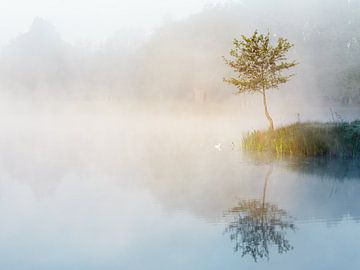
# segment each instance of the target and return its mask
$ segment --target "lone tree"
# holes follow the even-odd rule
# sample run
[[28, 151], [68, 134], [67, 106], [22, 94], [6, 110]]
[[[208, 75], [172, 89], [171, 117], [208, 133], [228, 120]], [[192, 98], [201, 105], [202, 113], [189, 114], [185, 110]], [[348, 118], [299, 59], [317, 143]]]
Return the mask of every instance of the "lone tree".
[[257, 92], [262, 94], [265, 113], [270, 129], [273, 130], [274, 128], [273, 120], [268, 111], [267, 105], [266, 90], [273, 88], [278, 88], [279, 85], [287, 82], [293, 75], [283, 75], [283, 71], [287, 70], [298, 64], [295, 61], [287, 62], [286, 54], [293, 45], [284, 38], [279, 38], [275, 46], [270, 45], [270, 32], [267, 35], [259, 34], [256, 30], [250, 38], [242, 35], [240, 40], [234, 39], [233, 43], [234, 47], [230, 51], [231, 59], [224, 58], [226, 64], [232, 68], [237, 75], [236, 77], [224, 78], [225, 82], [235, 85], [238, 90], [237, 94], [248, 92], [254, 93]]

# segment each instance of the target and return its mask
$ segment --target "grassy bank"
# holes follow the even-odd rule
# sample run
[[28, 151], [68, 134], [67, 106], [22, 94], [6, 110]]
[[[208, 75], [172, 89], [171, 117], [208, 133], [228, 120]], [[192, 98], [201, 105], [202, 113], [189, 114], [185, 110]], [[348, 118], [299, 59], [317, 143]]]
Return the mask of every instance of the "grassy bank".
[[337, 123], [321, 123], [317, 122], [297, 123], [275, 129], [274, 131], [254, 131], [246, 135], [243, 139], [242, 143], [243, 147], [246, 151], [257, 152], [266, 152], [278, 155], [311, 156], [323, 156], [346, 157], [356, 157], [360, 156], [360, 120], [349, 123], [345, 122]]

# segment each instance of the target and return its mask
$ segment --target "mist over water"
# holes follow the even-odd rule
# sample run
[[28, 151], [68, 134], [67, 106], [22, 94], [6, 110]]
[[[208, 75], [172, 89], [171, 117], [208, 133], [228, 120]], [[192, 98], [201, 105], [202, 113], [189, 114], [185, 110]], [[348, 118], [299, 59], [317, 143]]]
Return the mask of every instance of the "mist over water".
[[[358, 161], [316, 160], [271, 160], [247, 155], [241, 151], [241, 137], [249, 131], [267, 128], [260, 95], [234, 95], [235, 89], [223, 82], [222, 78], [230, 75], [222, 57], [228, 55], [233, 38], [258, 30], [272, 33], [274, 40], [282, 35], [295, 44], [289, 58], [299, 62], [295, 76], [286, 86], [269, 91], [269, 109], [277, 126], [300, 121], [351, 121], [359, 118], [360, 89], [359, 1], [257, 1], [225, 2], [209, 5], [180, 19], [166, 20], [146, 35], [140, 31], [119, 33], [95, 47], [68, 41], [56, 29], [65, 29], [48, 18], [35, 17], [28, 30], [14, 36], [0, 51], [0, 235], [0, 269], [265, 269], [356, 269], [360, 266], [358, 246], [359, 240], [359, 203], [360, 179]], [[77, 32], [75, 24], [71, 36]]]
[[[175, 112], [166, 115], [161, 112], [143, 113], [127, 112], [78, 113], [15, 115], [6, 123], [2, 117], [3, 127], [1, 138], [1, 198], [0, 213], [2, 220], [0, 226], [1, 250], [4, 255], [0, 260], [1, 267], [13, 269], [75, 268], [80, 269], [120, 268], [137, 269], [146, 263], [146, 269], [170, 268], [213, 269], [220, 267], [235, 269], [242, 265], [256, 270], [263, 267], [276, 268], [296, 264], [295, 270], [310, 267], [326, 268], [330, 265], [357, 267], [358, 222], [360, 215], [358, 204], [359, 181], [357, 166], [343, 166], [344, 174], [334, 173], [318, 165], [310, 168], [292, 161], [277, 162], [257, 161], [239, 152], [239, 135], [253, 124], [237, 115], [213, 113]], [[266, 175], [269, 175], [266, 188], [267, 215], [281, 215], [281, 221], [287, 216], [294, 229], [279, 230], [281, 237], [293, 247], [280, 255], [277, 251], [277, 243], [264, 239], [269, 246], [268, 259], [258, 258], [256, 264], [249, 253], [242, 258], [241, 251], [234, 252], [234, 242], [227, 231], [229, 224], [238, 228], [237, 217], [243, 213], [253, 215], [252, 202], [262, 202]], [[240, 119], [245, 126], [233, 125]], [[309, 257], [309, 245], [312, 251], [318, 253]], [[324, 260], [319, 262], [316, 256], [321, 256]], [[239, 204], [250, 208], [239, 209]], [[271, 229], [271, 223], [262, 225]], [[256, 214], [251, 220], [257, 220]]]

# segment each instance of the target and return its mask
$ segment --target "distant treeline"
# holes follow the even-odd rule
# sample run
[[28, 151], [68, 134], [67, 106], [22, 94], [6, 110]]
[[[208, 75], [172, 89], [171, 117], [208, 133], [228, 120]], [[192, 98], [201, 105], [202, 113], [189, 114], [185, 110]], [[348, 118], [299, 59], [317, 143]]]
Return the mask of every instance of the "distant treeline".
[[223, 63], [222, 56], [227, 54], [231, 46], [232, 39], [241, 35], [251, 33], [256, 29], [262, 32], [270, 31], [273, 35], [285, 37], [295, 45], [292, 57], [300, 63], [295, 72], [296, 76], [283, 92], [285, 95], [311, 98], [315, 96], [326, 100], [349, 104], [360, 104], [360, 1], [328, 0], [309, 1], [290, 1], [280, 0], [275, 2], [254, 0], [241, 3], [231, 3], [206, 8], [201, 12], [181, 21], [168, 21], [148, 38], [140, 39], [128, 39], [124, 37], [106, 42], [101, 48], [93, 49], [69, 44], [63, 41], [52, 24], [42, 19], [35, 19], [28, 32], [17, 36], [0, 51], [0, 86], [3, 93], [28, 96], [39, 95], [81, 97], [96, 96], [107, 96], [145, 98], [163, 98], [189, 100], [202, 102], [227, 99], [233, 95], [233, 89], [223, 83], [222, 78], [228, 76], [229, 72]]

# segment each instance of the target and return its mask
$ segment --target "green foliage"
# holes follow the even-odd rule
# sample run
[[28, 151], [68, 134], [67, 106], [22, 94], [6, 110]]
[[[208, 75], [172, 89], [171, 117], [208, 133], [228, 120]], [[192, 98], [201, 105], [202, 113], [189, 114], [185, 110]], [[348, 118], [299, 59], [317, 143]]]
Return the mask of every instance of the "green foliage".
[[295, 61], [290, 62], [286, 62], [286, 54], [293, 45], [284, 38], [279, 38], [275, 46], [270, 45], [270, 32], [267, 35], [259, 34], [256, 30], [250, 38], [242, 35], [240, 40], [234, 39], [233, 43], [234, 47], [230, 52], [231, 60], [224, 58], [226, 64], [233, 69], [237, 76], [236, 77], [224, 78], [225, 82], [235, 85], [238, 89], [238, 93], [263, 91], [272, 88], [276, 88], [281, 84], [285, 83], [290, 79], [292, 75], [283, 75], [282, 72], [293, 67], [297, 64]]
[[230, 52], [231, 60], [224, 58], [225, 63], [233, 69], [237, 76], [237, 77], [224, 78], [225, 82], [235, 85], [238, 89], [238, 93], [251, 92], [258, 92], [262, 94], [265, 115], [269, 123], [269, 129], [273, 131], [274, 127], [273, 121], [268, 111], [267, 104], [267, 100], [265, 91], [272, 88], [276, 88], [281, 84], [285, 83], [290, 79], [292, 75], [283, 75], [283, 71], [293, 67], [298, 63], [294, 62], [286, 62], [286, 54], [293, 45], [284, 38], [279, 38], [275, 47], [270, 44], [270, 32], [267, 35], [259, 34], [256, 30], [250, 38], [242, 35], [241, 40], [234, 39], [233, 43], [234, 47]]
[[298, 123], [279, 128], [272, 131], [254, 131], [246, 135], [242, 142], [243, 147], [246, 151], [267, 152], [278, 155], [311, 156], [355, 157], [360, 156], [360, 121], [355, 121], [351, 123], [342, 122], [340, 123]]

